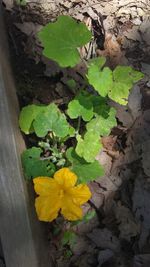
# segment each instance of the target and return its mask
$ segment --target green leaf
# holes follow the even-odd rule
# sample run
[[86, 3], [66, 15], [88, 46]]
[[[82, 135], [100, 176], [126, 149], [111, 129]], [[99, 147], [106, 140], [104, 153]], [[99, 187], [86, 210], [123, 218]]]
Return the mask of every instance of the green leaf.
[[106, 58], [104, 57], [97, 57], [92, 59], [91, 58], [88, 62], [88, 64], [92, 70], [93, 67], [93, 70], [98, 68], [99, 72], [101, 68], [102, 70], [102, 68], [106, 62]]
[[23, 107], [20, 113], [19, 120], [19, 125], [21, 129], [25, 134], [29, 134], [31, 132], [32, 124], [34, 120], [37, 116], [38, 114], [43, 112], [45, 110], [45, 106], [40, 106], [32, 104], [33, 105], [30, 105]]
[[121, 105], [127, 105], [128, 101], [129, 92], [132, 86], [131, 84], [131, 86], [127, 83], [114, 82], [111, 90], [108, 94], [109, 97], [113, 100]]
[[88, 29], [85, 24], [79, 22], [72, 18], [71, 17], [62, 15], [63, 16], [59, 16], [57, 21], [53, 23], [50, 23], [43, 27], [41, 31], [37, 34], [44, 47], [43, 54], [45, 56], [55, 61], [62, 67], [72, 67], [76, 65], [80, 61], [80, 57], [79, 53], [77, 49], [78, 48], [83, 46], [90, 41], [92, 36], [90, 31]]
[[89, 132], [97, 133], [101, 136], [108, 136], [110, 134], [111, 130], [114, 126], [117, 126], [117, 122], [115, 117], [116, 113], [116, 110], [114, 108], [110, 108], [110, 109], [107, 115], [109, 117], [104, 117], [101, 115], [97, 115], [96, 118], [92, 119], [88, 124], [87, 122], [86, 128], [88, 131]]
[[133, 69], [132, 67], [128, 66], [117, 66], [113, 72], [113, 77], [116, 82], [120, 82], [130, 84], [128, 85], [132, 85], [132, 84], [137, 82], [144, 77], [143, 73], [140, 72]]
[[29, 105], [23, 108], [20, 114], [19, 120], [19, 124], [21, 129], [24, 133], [28, 134], [32, 131], [35, 132], [38, 137], [43, 137], [47, 135], [48, 131], [53, 131], [54, 134], [59, 137], [62, 138], [66, 137], [68, 135], [72, 135], [74, 131], [74, 130], [68, 123], [64, 114], [62, 114], [55, 104], [51, 103], [53, 104], [43, 106], [33, 105]]
[[74, 232], [67, 230], [69, 231], [65, 231], [62, 238], [61, 242], [62, 246], [69, 245], [71, 247], [73, 247], [74, 246], [76, 242], [77, 236]]
[[42, 152], [42, 149], [35, 147], [31, 147], [33, 148], [28, 149], [23, 152], [21, 157], [22, 161], [22, 163], [26, 179], [32, 179], [39, 176], [47, 176], [49, 177], [53, 175], [55, 171], [55, 167], [54, 164], [47, 160], [40, 160], [40, 156]]
[[88, 212], [84, 215], [83, 220], [86, 224], [87, 223], [96, 216], [96, 212], [97, 211], [93, 210]]
[[99, 96], [97, 96], [91, 95], [90, 99], [92, 102], [93, 106], [93, 110], [95, 114], [96, 115], [100, 115], [104, 117], [105, 118], [109, 117], [108, 116], [108, 113], [110, 109], [110, 108], [107, 103], [106, 100], [106, 98]]
[[74, 220], [71, 224], [71, 226], [75, 226], [80, 224], [83, 223], [87, 223], [96, 216], [96, 214], [95, 210], [90, 210], [92, 211], [89, 211], [84, 215], [82, 219], [75, 221]]
[[67, 112], [70, 118], [74, 119], [79, 117], [80, 115], [84, 121], [89, 121], [93, 116], [93, 105], [90, 99], [90, 96], [87, 94], [83, 92], [82, 92], [77, 96], [76, 96], [74, 100], [70, 101]]
[[70, 134], [70, 126], [67, 121], [65, 115], [61, 113], [55, 104], [50, 104], [47, 108], [44, 113], [40, 113], [35, 119], [33, 123], [33, 125], [35, 132], [38, 137], [43, 137], [47, 135], [48, 131], [50, 131], [54, 132], [55, 135], [61, 138], [63, 138]]
[[104, 67], [101, 71], [100, 68], [102, 65], [99, 67], [97, 62], [96, 60], [92, 62], [94, 63], [89, 65], [87, 77], [89, 81], [89, 82], [100, 95], [104, 97], [108, 95], [111, 99], [122, 105], [126, 105], [128, 100], [129, 92], [135, 82], [136, 82], [143, 78], [144, 75], [140, 72], [135, 70], [129, 66], [117, 66], [115, 70], [112, 72], [108, 67]]
[[95, 180], [99, 177], [104, 175], [104, 170], [102, 166], [101, 166], [97, 160], [94, 160], [94, 162], [90, 163], [87, 162], [82, 158], [78, 156], [73, 148], [69, 148], [66, 152], [66, 156], [67, 158], [72, 164], [71, 168], [74, 173], [78, 176], [78, 183], [87, 183], [91, 181]]
[[136, 82], [143, 78], [145, 76], [140, 72], [135, 70], [129, 66], [117, 66], [115, 70], [113, 72], [113, 77], [114, 81], [111, 89], [108, 94], [109, 97], [116, 102], [122, 105], [126, 105], [128, 101], [128, 98], [130, 90], [135, 82]]
[[112, 76], [112, 72], [108, 67], [104, 67], [103, 70], [100, 70], [100, 67], [102, 67], [103, 63], [105, 63], [105, 58], [101, 58], [101, 63], [99, 67], [96, 60], [91, 64], [89, 65], [87, 77], [89, 82], [100, 95], [104, 97], [109, 93], [107, 92], [111, 89], [113, 82]]
[[77, 154], [81, 157], [82, 157], [88, 162], [94, 162], [95, 158], [99, 152], [102, 147], [102, 144], [100, 142], [100, 137], [98, 133], [97, 132], [93, 132], [89, 131], [84, 135], [84, 140], [79, 134], [77, 137], [77, 145], [75, 150]]

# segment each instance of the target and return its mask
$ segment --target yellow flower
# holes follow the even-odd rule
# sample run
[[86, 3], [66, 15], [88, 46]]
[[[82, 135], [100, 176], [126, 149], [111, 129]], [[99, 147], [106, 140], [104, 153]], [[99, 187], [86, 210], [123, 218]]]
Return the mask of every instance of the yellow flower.
[[57, 218], [59, 210], [63, 216], [67, 219], [73, 221], [77, 220], [82, 218], [82, 210], [80, 206], [86, 202], [91, 198], [91, 193], [87, 185], [83, 184], [75, 185], [77, 181], [77, 176], [67, 168], [63, 168], [59, 170], [54, 174], [54, 179], [47, 177], [38, 177], [33, 179], [34, 184], [34, 188], [36, 192], [39, 196], [36, 198], [35, 203], [36, 210], [39, 220], [44, 221], [48, 221], [50, 222]]

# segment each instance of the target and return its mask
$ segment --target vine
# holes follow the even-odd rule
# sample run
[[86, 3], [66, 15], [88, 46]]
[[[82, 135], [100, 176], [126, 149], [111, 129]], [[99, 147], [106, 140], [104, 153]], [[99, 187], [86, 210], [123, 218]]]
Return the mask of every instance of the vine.
[[[39, 196], [36, 200], [36, 208], [39, 219], [45, 221], [51, 221], [57, 217], [59, 210], [66, 219], [73, 220], [81, 219], [82, 215], [77, 208], [90, 198], [90, 193], [85, 185], [99, 177], [104, 175], [104, 169], [96, 159], [96, 157], [103, 147], [101, 137], [108, 136], [112, 128], [117, 126], [116, 116], [116, 110], [108, 105], [108, 100], [110, 99], [122, 105], [127, 105], [130, 91], [134, 84], [143, 78], [143, 74], [135, 70], [130, 66], [118, 66], [113, 70], [106, 66], [106, 57], [98, 57], [92, 59], [87, 62], [87, 72], [85, 75], [85, 87], [80, 89], [74, 97], [68, 104], [63, 112], [56, 104], [52, 103], [48, 105], [38, 105], [32, 104], [22, 108], [19, 119], [19, 124], [21, 129], [26, 135], [35, 134], [38, 139], [38, 146], [30, 148], [23, 152], [22, 157], [22, 163], [26, 179], [33, 179], [35, 186], [35, 190]], [[68, 16], [60, 16], [56, 22], [47, 24], [37, 35], [43, 46], [43, 55], [50, 59], [55, 61], [62, 67], [73, 67], [81, 61], [80, 54], [78, 48], [88, 43], [92, 37], [91, 33], [83, 23], [79, 22]], [[49, 210], [51, 204], [37, 203], [38, 199], [43, 195], [44, 189], [47, 195], [48, 187], [52, 195], [50, 188], [52, 185], [49, 181], [56, 180], [58, 183], [57, 172], [61, 172], [61, 178], [67, 185], [73, 174], [77, 176], [77, 185], [75, 188], [81, 187], [80, 196], [81, 201], [76, 205], [76, 214], [73, 215], [73, 211], [67, 211], [73, 209], [75, 202], [75, 198], [79, 198], [79, 191], [75, 189], [77, 195], [70, 199], [72, 207], [65, 203], [63, 207], [61, 203], [51, 215]], [[66, 188], [71, 188], [61, 184], [63, 192], [62, 202], [66, 201]], [[68, 80], [69, 85], [70, 80], [73, 87], [75, 83], [74, 79]], [[39, 177], [48, 177], [41, 181]], [[50, 196], [49, 203], [53, 201]], [[64, 173], [68, 173], [67, 179]], [[84, 196], [86, 191], [87, 197]], [[59, 196], [57, 200], [59, 204]], [[49, 207], [46, 209], [44, 205]]]

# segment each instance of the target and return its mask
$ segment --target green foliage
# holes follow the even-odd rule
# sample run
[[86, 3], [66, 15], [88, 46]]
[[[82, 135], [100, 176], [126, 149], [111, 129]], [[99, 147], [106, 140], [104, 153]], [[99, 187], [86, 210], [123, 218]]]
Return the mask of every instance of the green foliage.
[[[70, 89], [75, 95], [74, 99], [68, 103], [68, 109], [62, 113], [54, 103], [47, 105], [29, 105], [23, 108], [20, 114], [19, 123], [21, 130], [26, 134], [35, 133], [40, 140], [39, 145], [42, 148], [34, 147], [26, 150], [22, 155], [22, 163], [26, 178], [31, 179], [38, 176], [46, 176], [51, 177], [57, 169], [66, 166], [70, 168], [78, 177], [78, 183], [87, 183], [96, 179], [104, 174], [104, 169], [95, 158], [102, 148], [101, 137], [109, 135], [113, 127], [117, 125], [115, 116], [116, 112], [114, 108], [110, 108], [107, 103], [109, 99], [125, 106], [128, 102], [128, 97], [131, 89], [134, 84], [143, 78], [143, 74], [129, 66], [118, 66], [112, 71], [109, 67], [105, 66], [106, 58], [102, 57], [92, 59], [87, 63], [88, 67], [85, 84], [76, 94], [79, 86], [69, 75], [65, 90]], [[55, 61], [62, 67], [72, 67], [79, 63], [80, 59], [79, 48], [91, 40], [91, 33], [83, 23], [78, 22], [72, 18], [67, 16], [60, 16], [56, 22], [48, 24], [37, 34], [44, 48], [43, 53], [46, 57]], [[70, 231], [65, 231], [62, 241], [63, 246], [72, 246], [75, 241], [75, 234]], [[96, 213], [92, 213], [86, 215], [82, 220], [87, 223]], [[78, 118], [78, 124], [75, 130], [76, 121], [73, 120]], [[69, 255], [71, 255], [71, 250], [68, 250]]]
[[95, 180], [99, 177], [104, 175], [104, 170], [102, 166], [101, 166], [97, 160], [93, 160], [95, 161], [91, 163], [86, 162], [85, 159], [82, 158], [78, 156], [73, 148], [71, 146], [66, 152], [66, 156], [68, 160], [71, 164], [71, 168], [74, 173], [78, 176], [78, 183], [87, 183], [91, 181]]
[[77, 145], [75, 150], [77, 154], [81, 157], [82, 157], [88, 162], [94, 162], [95, 158], [100, 150], [101, 148], [102, 150], [102, 145], [100, 141], [100, 138], [99, 133], [98, 133], [94, 131], [87, 131], [84, 136], [84, 138], [82, 138], [79, 134], [77, 137]]
[[99, 115], [104, 117], [108, 117], [108, 113], [110, 108], [107, 103], [106, 101], [107, 99], [103, 97], [99, 96], [91, 95], [90, 99], [92, 103], [93, 107], [93, 111], [95, 115]]
[[83, 218], [83, 220], [86, 224], [87, 223], [96, 216], [96, 214], [95, 210], [91, 210], [93, 211], [90, 211], [86, 214], [85, 215]]
[[102, 115], [98, 115], [88, 123], [87, 122], [86, 128], [88, 131], [89, 132], [97, 133], [101, 136], [106, 136], [110, 134], [112, 128], [116, 126], [117, 124], [116, 117], [115, 119], [116, 111], [114, 108], [110, 108], [110, 109], [107, 114], [107, 117], [105, 117]]
[[92, 64], [89, 65], [87, 77], [89, 82], [94, 88], [101, 96], [106, 97], [107, 95], [113, 100], [118, 103], [122, 105], [126, 105], [127, 103], [130, 90], [134, 84], [136, 82], [143, 78], [143, 74], [141, 72], [137, 71], [136, 72], [133, 68], [126, 66], [117, 66], [115, 70], [112, 72], [107, 66], [102, 69], [103, 63], [104, 62], [102, 59], [102, 64], [98, 65], [97, 63], [98, 59], [94, 60], [96, 61], [93, 60]]
[[27, 2], [26, 0], [17, 0], [15, 1], [17, 5], [24, 6], [26, 6]]
[[62, 67], [72, 67], [76, 65], [80, 61], [80, 57], [79, 53], [77, 49], [78, 48], [84, 45], [90, 41], [91, 39], [91, 33], [83, 23], [78, 22], [74, 19], [68, 16], [61, 15], [63, 16], [59, 16], [58, 20], [54, 23], [50, 23], [43, 27], [41, 31], [38, 34], [38, 36], [43, 45], [44, 49], [43, 51], [43, 55], [55, 61]]
[[32, 147], [32, 148], [25, 150], [22, 154], [22, 163], [26, 179], [30, 180], [31, 179], [40, 176], [47, 176], [51, 177], [54, 173], [56, 169], [55, 170], [55, 165], [48, 160], [41, 160], [40, 156], [42, 152], [42, 149], [36, 147]]
[[28, 134], [32, 131], [33, 132], [35, 132], [38, 137], [45, 137], [48, 133], [50, 131], [54, 133], [57, 137], [63, 138], [70, 134], [72, 135], [74, 131], [70, 126], [68, 123], [64, 114], [62, 114], [55, 104], [51, 104], [47, 106], [29, 105], [23, 108], [20, 114], [19, 120], [19, 124], [21, 129], [24, 133]]
[[67, 245], [71, 247], [72, 248], [76, 243], [77, 236], [74, 232], [67, 230], [69, 231], [65, 231], [62, 238], [61, 242], [62, 246], [66, 246]]
[[63, 138], [69, 135], [69, 125], [64, 114], [61, 113], [55, 104], [50, 104], [46, 109], [44, 113], [40, 113], [35, 119], [33, 123], [33, 125], [35, 132], [38, 137], [42, 137], [46, 136], [49, 131], [51, 131], [57, 136], [61, 138]]
[[114, 81], [111, 89], [108, 93], [108, 96], [113, 100], [118, 103], [122, 105], [126, 105], [128, 102], [128, 98], [130, 90], [133, 87], [134, 83], [142, 79], [143, 78], [143, 74], [140, 72], [133, 69], [132, 67], [128, 66], [117, 66], [115, 70], [113, 72], [113, 79]]
[[71, 119], [75, 119], [81, 116], [84, 121], [89, 121], [93, 116], [93, 107], [92, 103], [90, 99], [90, 96], [86, 93], [82, 91], [80, 94], [75, 97], [75, 99], [69, 102], [68, 108], [67, 112], [69, 116]]
[[108, 67], [104, 67], [103, 70], [100, 70], [100, 69], [96, 62], [93, 61], [93, 64], [89, 66], [87, 77], [89, 82], [100, 95], [104, 97], [108, 94], [108, 90], [110, 90], [112, 86], [113, 81], [112, 76], [112, 72]]
[[33, 130], [34, 132], [32, 125], [33, 122], [37, 116], [39, 114], [43, 112], [44, 112], [45, 108], [45, 106], [41, 106], [32, 104], [33, 105], [29, 105], [22, 108], [19, 118], [19, 125], [21, 129], [25, 134], [30, 134]]

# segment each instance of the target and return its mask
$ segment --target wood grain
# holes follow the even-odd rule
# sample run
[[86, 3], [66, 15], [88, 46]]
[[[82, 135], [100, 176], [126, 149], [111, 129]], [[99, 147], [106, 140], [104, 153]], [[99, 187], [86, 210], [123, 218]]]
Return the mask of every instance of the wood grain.
[[[32, 188], [25, 183], [21, 167], [20, 156], [21, 151], [25, 148], [23, 140], [18, 127], [18, 104], [16, 94], [15, 87], [9, 62], [6, 37], [4, 33], [4, 28], [2, 20], [2, 11], [1, 0], [0, 3], [0, 235], [6, 263], [6, 267], [51, 267], [51, 260], [48, 251], [48, 246], [45, 240], [47, 240], [46, 236], [45, 227], [39, 223], [34, 212], [33, 195]], [[30, 190], [31, 196], [29, 193]]]

